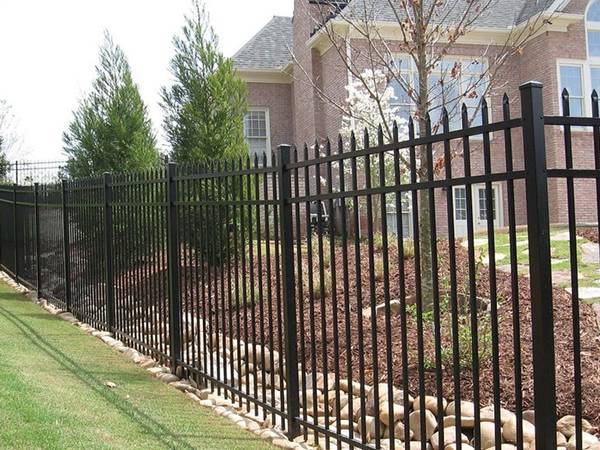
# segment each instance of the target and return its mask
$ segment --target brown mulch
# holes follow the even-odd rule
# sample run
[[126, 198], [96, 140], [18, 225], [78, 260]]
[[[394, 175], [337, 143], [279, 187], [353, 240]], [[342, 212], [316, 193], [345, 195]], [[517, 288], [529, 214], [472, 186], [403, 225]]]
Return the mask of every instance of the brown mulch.
[[[302, 300], [298, 307], [304, 314], [298, 318], [298, 346], [301, 360], [304, 353], [305, 371], [310, 372], [315, 364], [318, 371], [339, 372], [340, 378], [348, 378], [347, 366], [349, 362], [353, 380], [372, 384], [376, 370], [378, 382], [387, 382], [389, 376], [397, 387], [403, 388], [402, 339], [402, 315], [391, 315], [388, 324], [382, 315], [374, 322], [358, 313], [370, 304], [370, 271], [366, 244], [361, 244], [361, 281], [362, 305], [358, 304], [354, 248], [349, 244], [347, 265], [338, 244], [334, 264], [330, 263], [323, 273], [326, 279], [335, 269], [336, 295], [327, 295], [323, 301], [308, 294], [308, 266], [304, 247], [303, 254], [304, 267], [298, 276], [302, 279]], [[435, 335], [432, 313], [424, 323], [423, 337], [419, 339], [415, 307], [410, 305], [406, 320], [408, 388], [413, 395], [419, 393], [419, 347], [423, 349], [425, 392], [436, 396], [436, 382], [441, 381], [443, 397], [449, 399], [455, 398], [454, 389], [459, 386], [462, 399], [474, 399], [474, 368], [471, 363], [470, 315], [467, 305], [458, 317], [461, 327], [459, 351], [461, 355], [460, 384], [454, 382], [452, 345], [451, 310], [447, 304], [440, 309], [440, 347]], [[533, 408], [533, 387], [531, 317], [528, 279], [519, 279], [517, 315], [513, 314], [511, 274], [497, 272], [496, 277], [498, 348], [497, 382], [502, 406], [515, 411], [515, 360], [513, 317], [517, 317], [521, 336], [521, 366], [523, 410]], [[217, 294], [218, 307], [212, 300], [207, 304], [214, 332], [232, 328], [234, 336], [245, 338], [244, 323], [248, 334], [248, 339], [281, 350], [282, 307], [275, 294], [277, 283], [276, 261], [271, 255], [271, 302], [267, 297], [267, 260], [262, 256], [262, 303], [258, 302], [260, 271], [255, 261], [254, 280], [256, 301], [245, 308], [236, 307], [231, 310], [232, 322], [230, 327], [228, 301], [223, 302], [223, 296]], [[556, 379], [558, 412], [560, 416], [574, 413], [573, 353], [571, 296], [563, 289], [554, 289], [554, 302]], [[580, 303], [582, 396], [584, 416], [595, 424], [600, 424], [600, 333], [591, 306]], [[479, 392], [481, 405], [492, 404], [494, 399], [494, 373], [491, 316], [490, 312], [477, 312], [480, 336]], [[457, 246], [457, 284], [459, 293], [468, 293], [468, 255], [464, 248]], [[396, 250], [392, 246], [390, 253], [389, 299], [400, 299], [399, 267]], [[478, 262], [477, 267], [477, 298], [490, 299], [489, 268]], [[439, 270], [440, 286], [447, 287], [449, 282], [448, 244], [439, 243]], [[407, 295], [412, 296], [415, 290], [413, 258], [405, 261], [405, 286]], [[376, 304], [382, 304], [385, 298], [385, 281], [378, 276], [374, 284]], [[318, 293], [319, 279], [318, 264], [314, 262], [313, 280]], [[349, 293], [344, 293], [344, 266], [348, 271]], [[185, 297], [191, 299], [195, 289], [191, 283], [185, 291]], [[439, 367], [436, 363], [436, 348], [441, 349], [442, 363]], [[375, 250], [375, 260], [381, 258], [381, 250]], [[224, 284], [227, 296], [228, 279], [225, 275]], [[391, 355], [385, 350], [389, 342], [392, 349]], [[217, 274], [219, 290], [221, 285], [221, 274]], [[345, 315], [346, 299], [350, 313]], [[349, 352], [346, 346], [347, 335], [350, 342]], [[239, 330], [236, 325], [238, 316], [241, 325]], [[386, 324], [391, 332], [387, 339]], [[325, 241], [324, 251], [330, 249]], [[334, 351], [337, 340], [339, 352]], [[252, 316], [256, 322], [252, 327]]]
[[586, 239], [594, 243], [599, 243], [598, 228], [599, 227], [581, 227], [577, 228], [577, 235]]

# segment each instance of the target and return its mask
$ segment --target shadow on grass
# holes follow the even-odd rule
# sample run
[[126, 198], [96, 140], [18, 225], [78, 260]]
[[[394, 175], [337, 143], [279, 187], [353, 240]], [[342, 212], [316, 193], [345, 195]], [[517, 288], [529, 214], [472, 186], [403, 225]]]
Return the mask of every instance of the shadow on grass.
[[[94, 375], [49, 342], [39, 333], [13, 313], [0, 305], [0, 315], [3, 316], [22, 332], [33, 345], [49, 356], [83, 383], [110, 403], [118, 410], [135, 422], [149, 434], [166, 447], [171, 448], [175, 446], [180, 448], [195, 449], [201, 447], [194, 447], [185, 439], [194, 438], [201, 439], [203, 436], [192, 434], [178, 434], [146, 414], [115, 393], [106, 389], [103, 381], [98, 379]], [[3, 299], [15, 303], [28, 302], [20, 294], [6, 293], [0, 293]], [[22, 316], [38, 318], [36, 314], [24, 314]], [[45, 314], [45, 318], [61, 320]], [[249, 436], [247, 440], [253, 440]]]

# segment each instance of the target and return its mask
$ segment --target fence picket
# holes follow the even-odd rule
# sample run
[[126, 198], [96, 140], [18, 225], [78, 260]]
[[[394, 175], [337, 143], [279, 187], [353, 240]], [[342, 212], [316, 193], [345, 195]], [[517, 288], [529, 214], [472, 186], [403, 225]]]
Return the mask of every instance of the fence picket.
[[[504, 436], [503, 411], [495, 407], [510, 402], [517, 407], [514, 444], [523, 449], [532, 433], [525, 426], [523, 409], [535, 408], [536, 448], [556, 448], [557, 390], [562, 390], [558, 407], [564, 411], [565, 386], [556, 386], [556, 373], [568, 362], [585, 365], [589, 358], [568, 355], [557, 368], [556, 334], [570, 328], [575, 354], [585, 331], [578, 315], [590, 309], [572, 297], [572, 327], [554, 327], [551, 241], [548, 186], [553, 179], [567, 180], [571, 263], [577, 263], [576, 180], [590, 179], [600, 196], [600, 122], [597, 95], [593, 96], [593, 118], [544, 116], [541, 84], [532, 82], [521, 86], [522, 119], [511, 119], [506, 95], [503, 100], [503, 120], [490, 124], [485, 102], [480, 126], [470, 126], [468, 106], [461, 109], [462, 127], [453, 131], [447, 111], [442, 114], [443, 130], [435, 134], [426, 118], [420, 131], [411, 118], [403, 141], [396, 124], [390, 137], [378, 132], [377, 143], [369, 142], [367, 130], [360, 149], [353, 134], [345, 144], [340, 136], [336, 153], [327, 142], [321, 154], [319, 140], [299, 153], [287, 145], [279, 145], [277, 156], [231, 161], [211, 161], [200, 167], [169, 164], [168, 168], [34, 186], [0, 185], [0, 268], [60, 308], [70, 310], [78, 319], [111, 332], [129, 346], [169, 364], [172, 372], [229, 397], [243, 409], [280, 426], [290, 438], [313, 436], [324, 448], [411, 448], [410, 438], [433, 442], [429, 423], [434, 419], [439, 448], [446, 448], [455, 431], [438, 426], [451, 416], [462, 416], [455, 429], [477, 449], [490, 441], [483, 431], [493, 419], [496, 447]], [[566, 168], [546, 168], [545, 127], [573, 127], [592, 126], [595, 169], [576, 169], [569, 133], [565, 135]], [[506, 186], [509, 243], [499, 243], [493, 208], [496, 184]], [[527, 282], [520, 275], [518, 225], [527, 223], [531, 315], [523, 295]], [[574, 382], [576, 420], [590, 413], [585, 383]], [[501, 263], [495, 264], [501, 245], [510, 250], [509, 274], [501, 274]], [[518, 149], [514, 132], [522, 132], [524, 160], [512, 160]], [[26, 185], [34, 181], [19, 163], [12, 170]], [[406, 239], [403, 213], [411, 216], [412, 247]], [[473, 401], [474, 405], [456, 403], [451, 414], [445, 404], [453, 397]], [[521, 218], [514, 206], [524, 192], [527, 208]], [[486, 225], [485, 246], [477, 238], [477, 220]], [[526, 338], [525, 320], [531, 320], [533, 344]], [[507, 354], [514, 381], [504, 379]], [[433, 285], [423, 290], [424, 274], [431, 275]], [[455, 164], [452, 158], [461, 150], [464, 160]], [[497, 156], [493, 146], [504, 147], [504, 155]], [[578, 437], [583, 433], [583, 423], [574, 426]], [[534, 399], [525, 395], [533, 382]], [[432, 228], [420, 230], [424, 217]], [[585, 376], [582, 365], [572, 372]], [[432, 265], [421, 264], [430, 255]]]

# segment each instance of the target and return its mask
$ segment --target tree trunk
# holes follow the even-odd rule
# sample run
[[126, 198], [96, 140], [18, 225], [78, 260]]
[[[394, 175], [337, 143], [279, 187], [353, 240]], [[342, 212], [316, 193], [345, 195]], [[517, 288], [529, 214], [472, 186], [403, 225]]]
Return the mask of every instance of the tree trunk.
[[[431, 212], [429, 208], [429, 191], [425, 189], [419, 192], [419, 234], [421, 270], [422, 307], [424, 311], [431, 311], [433, 307], [432, 247], [431, 236]], [[425, 136], [428, 124], [426, 119], [429, 109], [429, 75], [426, 43], [424, 38], [425, 34], [425, 26], [423, 16], [422, 6], [415, 6], [416, 40], [416, 64], [418, 72], [418, 79], [419, 87], [417, 109], [420, 136]], [[418, 171], [420, 181], [426, 180], [428, 175], [427, 171], [429, 155], [426, 145], [419, 148], [420, 165]]]

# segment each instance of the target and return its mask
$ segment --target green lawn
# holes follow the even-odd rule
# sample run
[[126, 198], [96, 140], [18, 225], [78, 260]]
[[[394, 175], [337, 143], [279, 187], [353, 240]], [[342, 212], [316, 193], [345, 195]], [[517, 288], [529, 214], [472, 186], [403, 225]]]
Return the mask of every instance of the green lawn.
[[[151, 375], [96, 339], [85, 334], [77, 328], [47, 313], [22, 295], [16, 293], [0, 281], [0, 449], [153, 449], [166, 448], [199, 449], [267, 449], [273, 447], [252, 434], [242, 430], [232, 423], [199, 406], [174, 389], [151, 377]], [[109, 380], [118, 386], [111, 390], [104, 385]]]
[[[551, 232], [551, 246], [552, 268], [554, 276], [554, 284], [560, 287], [566, 288], [570, 287], [570, 241], [563, 238], [568, 231], [565, 227], [552, 227]], [[597, 263], [584, 263], [582, 246], [590, 241], [578, 236], [577, 241], [579, 286], [600, 288], [600, 271]], [[523, 275], [528, 274], [529, 258], [528, 238], [526, 229], [521, 229], [516, 233], [517, 249], [517, 261], [519, 265], [519, 272]], [[510, 265], [510, 238], [508, 233], [498, 231], [495, 236], [496, 254], [496, 262], [498, 267]], [[476, 236], [476, 247], [484, 257], [484, 262], [487, 255], [486, 234]]]

